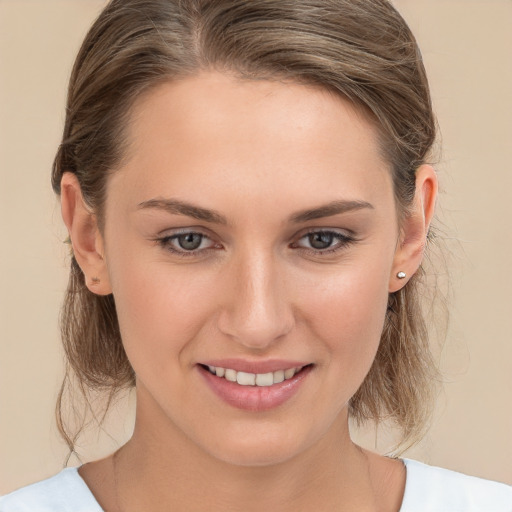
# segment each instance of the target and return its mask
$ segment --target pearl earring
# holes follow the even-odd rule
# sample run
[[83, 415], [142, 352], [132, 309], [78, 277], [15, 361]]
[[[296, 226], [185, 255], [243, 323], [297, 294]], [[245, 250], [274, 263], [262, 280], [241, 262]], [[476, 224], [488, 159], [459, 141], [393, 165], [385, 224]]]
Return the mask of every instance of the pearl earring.
[[402, 271], [401, 271], [399, 272], [398, 272], [396, 276], [397, 276], [398, 279], [404, 279], [406, 277], [406, 273]]

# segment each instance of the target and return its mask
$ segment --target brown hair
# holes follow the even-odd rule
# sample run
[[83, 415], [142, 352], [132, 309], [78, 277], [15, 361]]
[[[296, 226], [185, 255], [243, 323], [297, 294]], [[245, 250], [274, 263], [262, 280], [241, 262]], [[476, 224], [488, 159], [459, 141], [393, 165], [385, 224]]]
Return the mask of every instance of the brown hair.
[[[59, 195], [62, 172], [69, 171], [75, 173], [81, 186], [84, 199], [96, 214], [101, 228], [106, 185], [109, 174], [119, 167], [126, 150], [125, 130], [132, 104], [144, 92], [162, 82], [192, 75], [203, 69], [221, 70], [246, 79], [283, 80], [323, 87], [349, 99], [372, 118], [378, 129], [382, 151], [392, 170], [395, 195], [400, 215], [406, 215], [415, 191], [415, 170], [428, 159], [436, 134], [436, 122], [433, 114], [426, 75], [415, 39], [404, 20], [387, 0], [112, 0], [102, 12], [86, 36], [75, 63], [70, 81], [63, 139], [54, 162], [52, 181], [55, 192]], [[402, 442], [419, 439], [431, 409], [432, 381], [436, 371], [429, 348], [426, 326], [420, 303], [422, 269], [399, 291], [390, 295], [387, 315], [377, 355], [369, 373], [350, 403], [350, 414], [356, 421], [393, 419], [402, 430]], [[56, 409], [58, 428], [73, 453], [79, 432], [69, 432], [63, 413], [63, 399], [74, 373], [86, 402], [89, 390], [110, 393], [105, 412], [117, 391], [135, 386], [135, 377], [122, 345], [113, 296], [96, 296], [86, 287], [83, 273], [72, 255], [70, 278], [61, 319], [63, 343], [67, 360], [66, 375], [59, 394]]]

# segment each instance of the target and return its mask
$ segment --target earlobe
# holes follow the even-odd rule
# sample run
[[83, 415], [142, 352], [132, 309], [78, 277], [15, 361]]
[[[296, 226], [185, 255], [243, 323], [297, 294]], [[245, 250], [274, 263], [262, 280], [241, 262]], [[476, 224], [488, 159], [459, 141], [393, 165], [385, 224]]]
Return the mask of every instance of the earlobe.
[[61, 206], [62, 216], [69, 233], [74, 256], [84, 274], [86, 284], [90, 291], [99, 295], [107, 295], [112, 293], [104, 253], [103, 239], [97, 223], [97, 218], [85, 202], [83, 198], [80, 185], [75, 174], [67, 172], [63, 174], [61, 182]]
[[421, 165], [416, 172], [416, 186], [414, 199], [410, 210], [401, 227], [401, 235], [395, 253], [389, 284], [389, 292], [393, 293], [401, 289], [420, 266], [423, 256], [429, 228], [434, 214], [438, 190], [438, 182], [435, 170], [430, 165]]

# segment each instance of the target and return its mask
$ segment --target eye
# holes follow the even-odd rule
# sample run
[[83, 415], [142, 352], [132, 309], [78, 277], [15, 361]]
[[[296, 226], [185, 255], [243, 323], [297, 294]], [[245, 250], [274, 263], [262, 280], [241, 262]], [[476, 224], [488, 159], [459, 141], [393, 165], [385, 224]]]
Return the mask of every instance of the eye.
[[314, 249], [318, 250], [322, 250], [330, 247], [335, 239], [333, 233], [325, 232], [317, 232], [307, 235], [308, 241]]
[[333, 253], [344, 249], [349, 245], [355, 242], [354, 238], [348, 235], [339, 232], [326, 230], [322, 230], [318, 231], [312, 231], [301, 237], [299, 241], [291, 246], [301, 248], [302, 248], [308, 252], [315, 254], [322, 254]]
[[202, 233], [189, 231], [167, 236], [157, 239], [158, 243], [165, 249], [180, 256], [196, 256], [200, 253], [204, 253], [215, 248], [215, 244], [209, 237]]
[[176, 241], [181, 248], [188, 251], [196, 250], [200, 247], [203, 240], [203, 235], [196, 233], [188, 233], [186, 234], [180, 235], [175, 238]]

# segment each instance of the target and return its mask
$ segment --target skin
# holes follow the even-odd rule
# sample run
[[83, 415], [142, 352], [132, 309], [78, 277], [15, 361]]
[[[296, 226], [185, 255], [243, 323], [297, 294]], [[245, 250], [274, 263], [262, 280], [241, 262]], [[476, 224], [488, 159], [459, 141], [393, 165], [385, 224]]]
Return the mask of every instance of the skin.
[[[74, 251], [92, 293], [114, 294], [124, 346], [138, 379], [135, 434], [116, 457], [118, 509], [112, 456], [83, 466], [79, 472], [106, 511], [159, 510], [219, 510], [320, 510], [399, 511], [406, 475], [402, 463], [363, 450], [350, 441], [347, 405], [367, 374], [375, 355], [382, 330], [389, 293], [400, 289], [419, 267], [437, 193], [436, 173], [428, 165], [418, 168], [412, 213], [399, 227], [389, 167], [379, 154], [375, 129], [367, 119], [344, 100], [321, 89], [276, 82], [251, 82], [212, 72], [204, 72], [194, 77], [158, 86], [136, 102], [129, 126], [130, 149], [121, 167], [109, 177], [103, 233], [98, 227], [96, 216], [84, 204], [75, 176], [67, 172], [62, 179], [62, 215], [72, 238]], [[249, 360], [288, 359], [313, 363], [313, 369], [291, 400], [269, 411], [251, 412], [232, 407], [213, 394], [198, 373], [198, 362], [233, 357]], [[154, 207], [140, 208], [141, 203], [172, 198], [220, 213], [227, 224], [201, 220]], [[289, 216], [335, 201], [357, 201], [371, 206], [293, 223]], [[181, 249], [177, 240], [157, 241], [180, 230], [204, 233], [199, 252], [185, 258], [170, 251]], [[351, 242], [333, 237], [328, 249], [339, 248], [335, 252], [320, 254], [306, 234], [310, 231], [330, 231], [353, 238]], [[407, 273], [406, 280], [395, 277], [400, 270]]]

